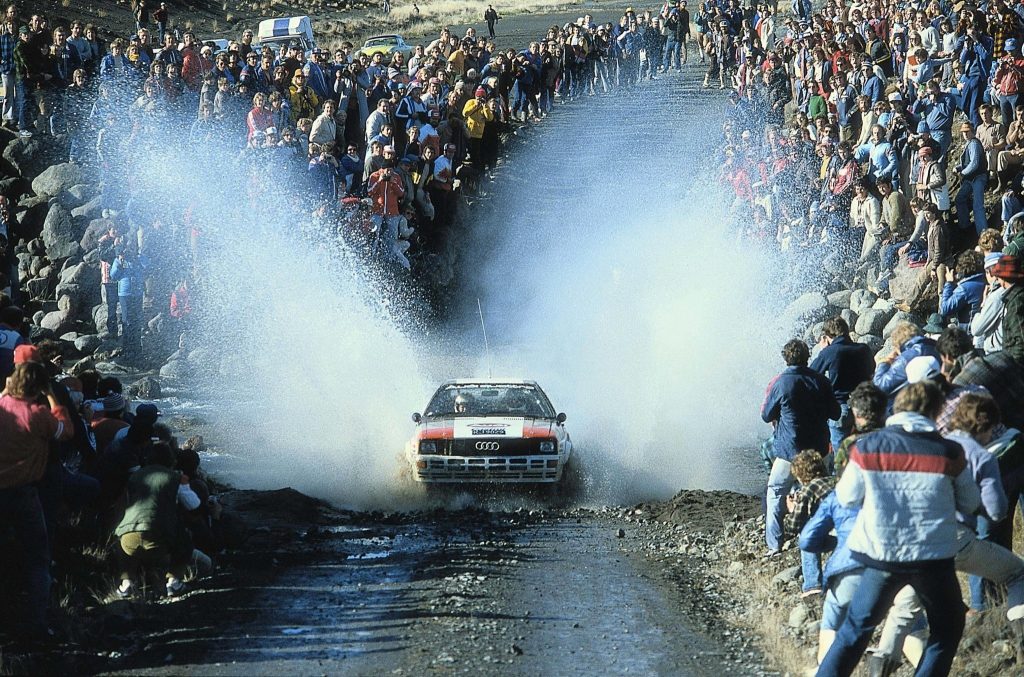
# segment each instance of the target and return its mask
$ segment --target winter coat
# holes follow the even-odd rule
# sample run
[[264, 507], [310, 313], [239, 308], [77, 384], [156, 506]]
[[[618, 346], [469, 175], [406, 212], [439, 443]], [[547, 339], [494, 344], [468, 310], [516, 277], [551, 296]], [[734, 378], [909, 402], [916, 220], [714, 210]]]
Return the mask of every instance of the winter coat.
[[986, 282], [984, 273], [978, 273], [969, 277], [965, 278], [955, 285], [951, 282], [947, 282], [943, 288], [938, 311], [947, 318], [956, 318], [961, 325], [969, 324], [974, 315], [980, 311]]
[[876, 386], [891, 396], [907, 382], [906, 367], [911, 360], [919, 356], [932, 356], [939, 360], [939, 356], [935, 341], [923, 336], [915, 336], [904, 343], [900, 348], [900, 353], [891, 365], [885, 362], [878, 364], [875, 370], [873, 381]]
[[958, 551], [956, 512], [973, 513], [981, 504], [980, 494], [960, 445], [941, 436], [934, 421], [914, 412], [901, 412], [890, 417], [885, 428], [857, 438], [850, 448], [850, 461], [836, 487], [836, 499], [845, 507], [861, 507], [861, 512], [848, 539], [848, 545], [855, 559], [874, 568], [884, 568], [894, 563], [908, 564], [917, 562], [952, 559]]
[[[832, 555], [828, 558], [823, 571], [823, 582], [826, 587], [830, 586], [830, 581], [839, 575], [862, 569], [863, 565], [853, 559], [852, 553], [847, 545], [848, 539], [860, 511], [859, 507], [847, 507], [840, 504], [834, 491], [827, 495], [805, 525], [799, 537], [799, 548], [803, 551], [822, 554], [832, 550]], [[830, 535], [834, 529], [835, 536]]]
[[762, 420], [775, 424], [774, 439], [776, 457], [790, 461], [801, 451], [813, 448], [825, 456], [829, 449], [829, 432], [827, 424], [828, 419], [839, 419], [840, 407], [834, 396], [830, 382], [824, 375], [805, 366], [790, 366], [769, 383], [761, 411]]

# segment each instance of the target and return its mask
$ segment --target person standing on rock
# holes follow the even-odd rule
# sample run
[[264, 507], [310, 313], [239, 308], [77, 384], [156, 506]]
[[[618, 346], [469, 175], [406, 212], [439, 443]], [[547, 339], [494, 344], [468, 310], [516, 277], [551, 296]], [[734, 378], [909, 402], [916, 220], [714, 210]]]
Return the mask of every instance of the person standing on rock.
[[493, 5], [488, 5], [488, 7], [484, 14], [484, 19], [487, 24], [489, 37], [493, 39], [496, 37], [495, 30], [495, 23], [501, 18], [493, 7]]
[[766, 529], [765, 534], [768, 557], [780, 553], [782, 549], [783, 531], [782, 521], [786, 510], [785, 498], [796, 481], [791, 472], [791, 462], [802, 450], [813, 449], [825, 457], [829, 451], [829, 436], [828, 420], [840, 418], [841, 409], [833, 393], [831, 383], [824, 375], [808, 367], [809, 349], [803, 341], [794, 339], [786, 343], [781, 352], [787, 368], [769, 383], [761, 410], [761, 418], [774, 426], [774, 447], [775, 457], [767, 484]]
[[29, 28], [23, 25], [19, 29], [19, 40], [14, 49], [13, 57], [15, 66], [16, 84], [15, 114], [20, 137], [31, 137], [33, 133], [30, 128], [29, 109], [35, 102], [37, 93], [41, 86], [53, 76], [45, 72], [44, 63], [41, 51], [34, 43], [32, 34]]
[[[862, 382], [871, 380], [874, 372], [874, 364], [872, 352], [868, 345], [852, 341], [849, 335], [850, 329], [848, 324], [842, 317], [836, 316], [825, 321], [819, 346], [821, 350], [811, 364], [810, 368], [826, 376], [831, 383], [834, 396], [840, 407], [840, 414], [837, 419], [828, 421], [831, 447], [833, 452], [837, 451], [843, 438], [853, 430], [853, 420], [848, 403], [851, 392]], [[826, 463], [830, 468], [834, 459], [826, 457]]]
[[143, 321], [143, 303], [144, 279], [148, 264], [148, 259], [137, 254], [132, 246], [125, 246], [111, 265], [110, 280], [117, 283], [118, 303], [121, 314], [121, 328], [122, 350], [126, 359], [135, 361], [141, 354], [141, 337]]
[[917, 675], [948, 675], [964, 628], [964, 606], [953, 562], [958, 549], [956, 513], [973, 514], [981, 505], [981, 498], [961, 445], [940, 435], [935, 421], [945, 400], [941, 389], [932, 382], [919, 382], [902, 389], [896, 399], [895, 414], [887, 419], [887, 427], [856, 439], [850, 450], [850, 461], [836, 487], [836, 498], [842, 506], [862, 508], [847, 543], [855, 560], [864, 566], [862, 577], [845, 619], [820, 666], [818, 677], [852, 676], [874, 632], [899, 590], [908, 584], [919, 593], [931, 632]]

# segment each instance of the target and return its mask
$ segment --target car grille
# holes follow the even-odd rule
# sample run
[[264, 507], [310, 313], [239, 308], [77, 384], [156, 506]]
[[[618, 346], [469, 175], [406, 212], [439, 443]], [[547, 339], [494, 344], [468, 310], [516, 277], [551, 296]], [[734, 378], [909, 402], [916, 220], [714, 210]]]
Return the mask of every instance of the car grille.
[[[438, 455], [475, 457], [476, 456], [521, 456], [541, 454], [540, 445], [543, 439], [529, 439], [515, 438], [513, 439], [466, 439], [438, 440]], [[555, 451], [543, 453], [555, 455]]]

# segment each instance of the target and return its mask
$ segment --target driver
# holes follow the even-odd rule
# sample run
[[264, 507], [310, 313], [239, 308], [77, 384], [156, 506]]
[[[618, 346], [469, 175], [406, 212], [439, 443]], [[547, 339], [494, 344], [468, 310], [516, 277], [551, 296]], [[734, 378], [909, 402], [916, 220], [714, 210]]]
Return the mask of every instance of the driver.
[[455, 413], [468, 413], [473, 402], [473, 398], [470, 394], [459, 393], [454, 400], [454, 407]]

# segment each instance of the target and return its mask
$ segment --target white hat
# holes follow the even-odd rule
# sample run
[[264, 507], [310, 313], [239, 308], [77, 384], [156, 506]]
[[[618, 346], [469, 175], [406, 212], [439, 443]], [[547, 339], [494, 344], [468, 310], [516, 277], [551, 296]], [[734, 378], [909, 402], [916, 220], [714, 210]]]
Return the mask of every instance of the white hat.
[[904, 99], [899, 91], [890, 93], [887, 97], [889, 101], [901, 101]]
[[941, 366], [937, 358], [930, 356], [919, 356], [914, 358], [907, 364], [906, 371], [908, 383], [912, 384], [927, 380], [935, 379], [941, 372]]

